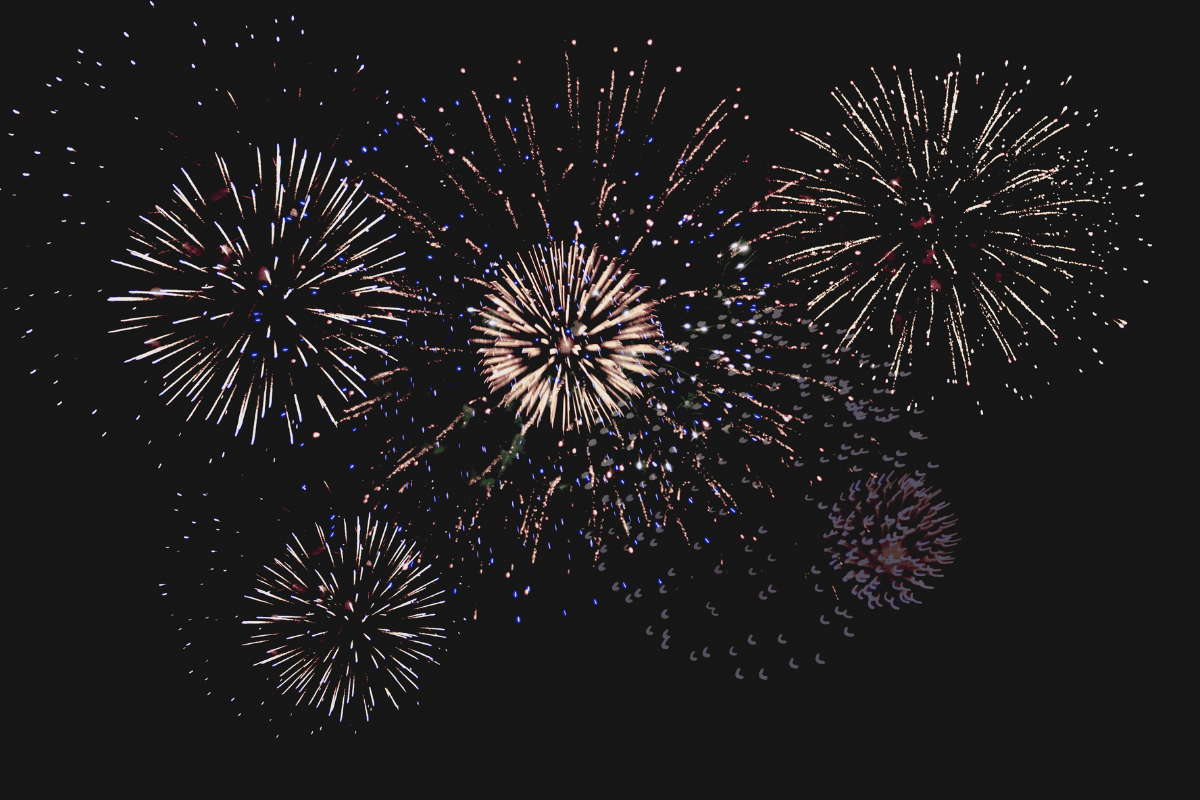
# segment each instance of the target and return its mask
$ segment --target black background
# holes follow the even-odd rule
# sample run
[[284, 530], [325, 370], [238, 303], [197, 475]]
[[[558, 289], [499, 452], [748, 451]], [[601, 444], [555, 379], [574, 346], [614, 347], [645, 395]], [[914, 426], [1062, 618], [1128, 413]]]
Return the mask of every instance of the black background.
[[[379, 736], [268, 740], [236, 723], [186, 680], [160, 604], [156, 556], [179, 479], [154, 468], [136, 442], [107, 432], [86, 398], [111, 390], [101, 382], [64, 390], [48, 360], [57, 348], [23, 332], [32, 326], [58, 327], [43, 288], [73, 281], [80, 254], [41, 245], [54, 193], [18, 182], [27, 151], [5, 141], [6, 300], [8, 505], [5, 572], [10, 582], [9, 694], [18, 700], [17, 730], [31, 754], [30, 788], [130, 782], [160, 791], [193, 779], [232, 781], [260, 791], [279, 781], [318, 779], [351, 788], [407, 786], [427, 779], [562, 796], [610, 784], [637, 795], [703, 781], [744, 794], [830, 786], [855, 794], [874, 787], [970, 796], [1118, 782], [1149, 788], [1184, 759], [1184, 739], [1168, 734], [1182, 719], [1182, 599], [1190, 571], [1191, 413], [1194, 357], [1185, 356], [1189, 254], [1184, 251], [1183, 185], [1194, 168], [1186, 70], [1175, 32], [1183, 23], [1144, 11], [1137, 17], [981, 6], [876, 11], [855, 6], [787, 11], [741, 2], [709, 16], [687, 5], [670, 11], [599, 6], [562, 10], [389, 6], [299, 7], [328, 47], [360, 50], [375, 72], [400, 76], [407, 86], [444, 85], [467, 63], [473, 75], [528, 52], [552, 52], [571, 37], [627, 45], [653, 37], [655, 58], [683, 65], [689, 86], [707, 102], [738, 86], [759, 132], [755, 154], [788, 154], [787, 127], [837, 120], [829, 89], [876, 66], [915, 65], [919, 72], [948, 72], [961, 52], [968, 72], [1012, 59], [1047, 89], [1072, 74], [1080, 108], [1100, 108], [1098, 138], [1135, 155], [1120, 164], [1129, 182], [1146, 182], [1125, 234], [1155, 247], [1122, 247], [1120, 263], [1139, 277], [1119, 303], [1129, 328], [1109, 340], [1103, 366], [1088, 365], [1020, 403], [959, 395], [924, 417], [945, 465], [938, 477], [960, 520], [958, 560], [929, 601], [871, 632], [850, 664], [803, 686], [699, 684], [678, 674], [607, 618], [516, 626], [483, 620], [473, 628], [404, 728]], [[83, 42], [102, 44], [148, 18], [141, 4], [68, 15], [53, 9], [28, 9], [4, 27], [7, 107], [22, 108]], [[204, 18], [233, 25], [250, 11], [206, 8]], [[152, 13], [188, 16], [172, 6]]]

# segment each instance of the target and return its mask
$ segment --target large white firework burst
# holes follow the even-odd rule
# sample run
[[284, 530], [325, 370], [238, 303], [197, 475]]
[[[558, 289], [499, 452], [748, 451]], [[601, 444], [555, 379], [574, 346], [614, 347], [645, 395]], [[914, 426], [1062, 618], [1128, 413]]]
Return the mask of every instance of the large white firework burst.
[[403, 270], [391, 262], [402, 254], [390, 248], [396, 233], [381, 237], [372, 230], [384, 215], [368, 215], [361, 185], [336, 176], [337, 162], [299, 150], [294, 140], [289, 154], [276, 145], [273, 158], [254, 148], [254, 170], [239, 187], [225, 159], [216, 155], [219, 182], [198, 175], [199, 184], [184, 168], [184, 187], [174, 186], [174, 202], [140, 218], [127, 259], [113, 262], [143, 274], [150, 285], [108, 299], [133, 305], [115, 332], [138, 331], [146, 348], [127, 360], [162, 364], [166, 402], [183, 398], [193, 405], [188, 417], [236, 417], [238, 433], [248, 421], [253, 442], [259, 422], [282, 400], [280, 413], [293, 440], [306, 403], [314, 401], [333, 418], [335, 404], [365, 394], [363, 374], [352, 362], [357, 354], [386, 360], [387, 331], [380, 325], [397, 322], [387, 276]]
[[1066, 109], [1025, 124], [1017, 121], [1024, 87], [1004, 87], [993, 105], [970, 106], [957, 69], [941, 79], [937, 98], [928, 100], [911, 73], [897, 72], [893, 89], [873, 69], [878, 95], [851, 83], [850, 92], [834, 89], [833, 96], [847, 116], [845, 142], [797, 130], [799, 137], [820, 150], [828, 160], [828, 168], [783, 168], [765, 207], [790, 218], [767, 235], [789, 239], [791, 252], [780, 260], [815, 293], [808, 304], [818, 319], [841, 312], [846, 330], [841, 346], [849, 348], [868, 330], [890, 342], [893, 382], [902, 364], [912, 364], [915, 342], [921, 338], [949, 351], [952, 382], [969, 382], [973, 348], [992, 338], [1010, 363], [1030, 328], [1041, 328], [1057, 339], [1052, 308], [1045, 305], [1052, 293], [1064, 313], [1070, 311], [1100, 267], [1110, 246], [1102, 235], [1106, 220], [1107, 189], [1088, 174], [1082, 159], [1054, 147], [1067, 127]]
[[585, 257], [582, 246], [556, 243], [519, 259], [520, 269], [509, 264], [502, 279], [487, 283], [494, 309], [479, 310], [486, 324], [474, 326], [484, 337], [472, 341], [480, 347], [484, 378], [493, 392], [509, 386], [502, 403], [518, 403], [517, 413], [537, 424], [548, 412], [550, 423], [568, 431], [577, 425], [584, 429], [614, 418], [622, 402], [642, 395], [642, 390], [627, 374], [647, 376], [655, 372], [649, 357], [661, 351], [661, 332], [652, 315], [653, 302], [639, 302], [647, 287], [637, 287], [635, 273], [618, 274], [617, 261], [611, 261], [600, 271], [596, 246]]
[[369, 519], [355, 519], [352, 527], [342, 519], [341, 535], [317, 533], [306, 545], [295, 534], [285, 557], [265, 566], [253, 595], [246, 596], [269, 607], [269, 612], [243, 623], [258, 628], [248, 645], [267, 647], [267, 657], [256, 663], [279, 670], [279, 689], [299, 695], [297, 701], [338, 712], [341, 721], [351, 700], [360, 701], [365, 718], [383, 696], [399, 709], [394, 690], [417, 689], [415, 665], [436, 662], [431, 654], [436, 640], [445, 638], [443, 628], [432, 627], [432, 608], [442, 603], [428, 564], [422, 566], [415, 542], [399, 538], [399, 529]]

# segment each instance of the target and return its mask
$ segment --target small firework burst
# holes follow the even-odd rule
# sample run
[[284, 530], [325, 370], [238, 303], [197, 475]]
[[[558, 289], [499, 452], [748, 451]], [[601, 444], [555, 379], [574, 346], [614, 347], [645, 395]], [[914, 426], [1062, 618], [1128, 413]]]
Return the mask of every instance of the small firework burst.
[[339, 722], [354, 699], [361, 702], [365, 719], [383, 696], [399, 709], [394, 690], [417, 689], [415, 665], [436, 662], [431, 655], [436, 639], [445, 639], [443, 628], [430, 626], [442, 591], [433, 589], [438, 578], [428, 576], [429, 565], [422, 565], [415, 543], [399, 538], [399, 530], [369, 519], [342, 522], [341, 536], [325, 535], [319, 527], [306, 546], [295, 534], [286, 557], [264, 567], [253, 596], [246, 596], [269, 607], [271, 612], [243, 622], [258, 629], [248, 644], [267, 647], [267, 657], [256, 663], [279, 670], [279, 689], [300, 695], [297, 702], [338, 711]]
[[472, 342], [480, 347], [484, 378], [492, 391], [511, 386], [501, 403], [517, 403], [517, 413], [537, 424], [548, 411], [550, 424], [570, 431], [577, 423], [584, 429], [615, 418], [624, 402], [643, 394], [628, 374], [646, 376], [655, 372], [647, 356], [660, 353], [661, 332], [652, 315], [653, 304], [639, 302], [647, 287], [637, 287], [635, 272], [616, 276], [616, 262], [610, 262], [601, 274], [598, 265], [598, 247], [585, 256], [579, 247], [555, 244], [519, 259], [520, 269], [508, 264], [503, 280], [488, 282], [488, 298], [496, 308], [480, 310], [485, 322], [473, 328], [485, 336]]
[[922, 481], [905, 474], [894, 480], [890, 474], [884, 478], [873, 475], [866, 480], [865, 491], [861, 480], [854, 483], [839, 503], [835, 503], [829, 517], [833, 527], [824, 537], [834, 541], [824, 549], [831, 557], [829, 563], [835, 572], [845, 570], [842, 583], [855, 582], [850, 592], [867, 602], [869, 608], [888, 606], [898, 610], [896, 602], [919, 603], [912, 590], [933, 588], [924, 580], [941, 577], [941, 566], [954, 562], [949, 550], [957, 543], [954, 517], [941, 513], [948, 503], [933, 503], [940, 490], [929, 490]]
[[114, 332], [138, 331], [146, 349], [127, 360], [162, 365], [166, 402], [182, 398], [193, 406], [189, 414], [222, 420], [229, 414], [237, 419], [236, 434], [248, 421], [253, 442], [260, 422], [279, 407], [292, 441], [307, 404], [313, 401], [331, 417], [342, 402], [366, 394], [364, 374], [352, 363], [356, 356], [387, 360], [385, 326], [399, 321], [387, 299], [393, 292], [387, 277], [403, 270], [392, 262], [401, 255], [390, 248], [396, 233], [381, 237], [374, 229], [385, 217], [366, 213], [361, 185], [336, 176], [337, 162], [299, 150], [294, 140], [288, 153], [276, 145], [273, 158], [254, 149], [253, 165], [240, 188], [224, 157], [216, 156], [219, 182], [184, 172], [184, 187], [174, 186], [174, 203], [141, 217], [127, 259], [113, 262], [142, 274], [149, 285], [108, 299], [133, 306]]
[[[780, 260], [814, 293], [808, 305], [819, 318], [841, 312], [846, 326], [842, 347], [877, 337], [890, 344], [893, 385], [901, 366], [913, 364], [915, 342], [922, 337], [940, 353], [948, 350], [952, 383], [969, 383], [973, 349], [993, 339], [1011, 364], [1030, 329], [1039, 327], [1057, 340], [1054, 314], [1069, 315], [1107, 259], [1108, 188], [1090, 175], [1082, 159], [1055, 147], [1068, 127], [1066, 109], [1025, 124], [1018, 120], [1024, 88], [1004, 87], [994, 104], [969, 108], [957, 69], [940, 80], [939, 97], [928, 100], [911, 73], [897, 73], [893, 90], [873, 70], [878, 96], [852, 83], [850, 92], [835, 90], [832, 94], [848, 117], [845, 142], [800, 131], [796, 134], [822, 152], [830, 167], [798, 169], [779, 167], [778, 186], [766, 200], [766, 208], [790, 218], [766, 235], [787, 239], [792, 252]], [[1052, 294], [1059, 307], [1047, 305]]]

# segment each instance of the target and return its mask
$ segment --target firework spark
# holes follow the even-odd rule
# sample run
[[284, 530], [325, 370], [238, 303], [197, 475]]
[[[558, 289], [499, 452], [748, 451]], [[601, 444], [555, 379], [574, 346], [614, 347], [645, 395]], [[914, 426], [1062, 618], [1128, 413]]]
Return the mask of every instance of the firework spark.
[[861, 481], [856, 481], [828, 515], [833, 527], [824, 537], [835, 540], [824, 551], [832, 556], [829, 563], [835, 572], [845, 570], [842, 583], [855, 582], [850, 591], [872, 608], [887, 605], [897, 610], [896, 599], [905, 604], [918, 602], [912, 589], [932, 589], [924, 579], [941, 577], [941, 567], [954, 561], [948, 550], [957, 543], [954, 517], [941, 513], [948, 503], [933, 503], [940, 490], [929, 491], [922, 481], [906, 474], [894, 479], [890, 474], [883, 478], [873, 475], [866, 481], [865, 491]]
[[254, 149], [255, 171], [246, 174], [247, 187], [239, 188], [225, 159], [218, 155], [219, 183], [199, 178], [203, 191], [185, 168], [183, 187], [174, 186], [173, 204], [141, 217], [127, 259], [113, 262], [143, 274], [151, 285], [108, 300], [133, 305], [116, 332], [137, 331], [147, 348], [127, 361], [148, 361], [165, 369], [163, 395], [169, 404], [182, 397], [193, 406], [187, 418], [202, 412], [204, 419], [236, 416], [236, 435], [248, 421], [253, 442], [260, 422], [275, 408], [277, 393], [291, 441], [303, 419], [302, 395], [325, 410], [332, 420], [340, 403], [366, 394], [364, 374], [352, 363], [356, 355], [388, 360], [386, 326], [401, 321], [387, 298], [394, 293], [388, 277], [403, 271], [393, 260], [405, 254], [390, 249], [396, 233], [381, 238], [373, 230], [386, 216], [365, 214], [362, 185], [335, 177], [337, 162], [300, 150], [294, 140], [289, 153], [276, 145], [273, 159]]
[[340, 539], [327, 538], [319, 528], [307, 547], [295, 534], [284, 558], [264, 567], [253, 596], [246, 596], [269, 607], [271, 612], [243, 622], [259, 629], [248, 644], [267, 647], [267, 657], [256, 663], [279, 670], [279, 689], [300, 695], [297, 701], [338, 711], [338, 721], [343, 719], [348, 703], [358, 697], [367, 720], [376, 704], [376, 689], [399, 709], [393, 689], [417, 688], [414, 664], [437, 663], [430, 654], [436, 639], [444, 639], [444, 629], [430, 626], [434, 614], [429, 610], [442, 603], [433, 587], [438, 579], [428, 576], [429, 565], [419, 566], [421, 556], [414, 543], [398, 538], [399, 530], [369, 519], [354, 521], [353, 528], [343, 519]]
[[791, 218], [766, 235], [788, 239], [794, 251], [780, 260], [815, 293], [809, 304], [819, 318], [840, 311], [849, 323], [841, 346], [849, 348], [867, 332], [888, 333], [893, 384], [902, 364], [912, 364], [916, 339], [949, 347], [952, 381], [969, 383], [973, 348], [993, 338], [1010, 364], [1022, 342], [1012, 337], [1038, 327], [1057, 339], [1052, 309], [1042, 308], [1053, 292], [1069, 311], [1080, 293], [1079, 282], [1101, 269], [1105, 246], [1092, 235], [1103, 231], [1106, 190], [1089, 176], [1081, 160], [1053, 147], [1067, 128], [1066, 109], [1027, 125], [1017, 122], [1023, 88], [1004, 87], [994, 105], [981, 107], [977, 133], [961, 130], [974, 123], [957, 70], [941, 78], [940, 97], [928, 101], [912, 75], [898, 72], [893, 90], [873, 71], [879, 94], [873, 97], [852, 82], [850, 91], [835, 90], [832, 94], [848, 117], [845, 143], [798, 130], [800, 138], [819, 149], [830, 161], [831, 168], [797, 169], [778, 167], [781, 176], [765, 207]]
[[521, 270], [508, 265], [504, 281], [491, 281], [488, 298], [497, 308], [480, 311], [487, 323], [473, 328], [487, 337], [473, 340], [481, 349], [484, 378], [492, 392], [512, 384], [501, 403], [519, 402], [517, 413], [537, 424], [548, 410], [551, 423], [569, 431], [577, 418], [584, 429], [613, 418], [623, 401], [642, 396], [641, 390], [625, 373], [647, 376], [654, 373], [646, 356], [659, 353], [660, 333], [651, 313], [653, 304], [637, 302], [647, 288], [634, 286], [635, 273], [615, 277], [616, 262], [610, 262], [601, 275], [597, 266], [598, 247], [585, 257], [576, 246], [565, 248], [560, 243], [520, 259]]

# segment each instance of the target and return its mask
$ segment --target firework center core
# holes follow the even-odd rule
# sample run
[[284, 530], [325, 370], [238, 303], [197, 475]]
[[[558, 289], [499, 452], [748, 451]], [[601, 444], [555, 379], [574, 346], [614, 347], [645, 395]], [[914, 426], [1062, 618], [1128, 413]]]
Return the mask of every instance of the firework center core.
[[560, 355], [567, 356], [575, 354], [578, 348], [573, 338], [567, 332], [563, 332], [558, 341], [556, 349]]

